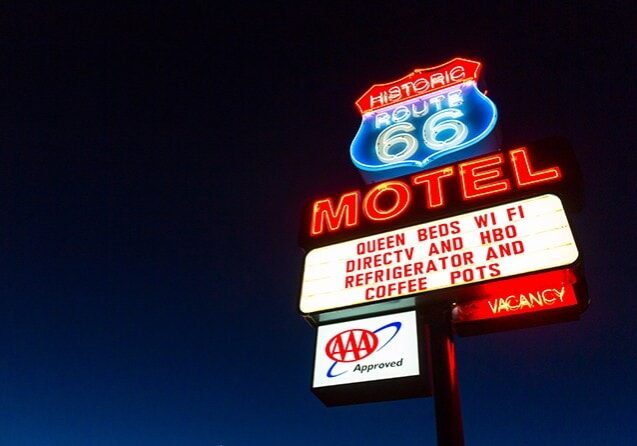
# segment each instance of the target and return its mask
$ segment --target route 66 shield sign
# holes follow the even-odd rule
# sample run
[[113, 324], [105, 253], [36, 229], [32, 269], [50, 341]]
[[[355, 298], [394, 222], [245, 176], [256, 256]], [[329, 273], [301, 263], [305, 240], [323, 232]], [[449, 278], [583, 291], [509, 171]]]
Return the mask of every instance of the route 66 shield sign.
[[355, 103], [362, 115], [362, 122], [349, 151], [353, 162], [368, 183], [405, 175], [483, 154], [497, 149], [498, 139], [494, 131], [497, 120], [497, 110], [493, 102], [478, 89], [477, 82], [481, 64], [467, 59], [457, 58], [436, 67], [416, 70], [397, 81], [373, 86]]

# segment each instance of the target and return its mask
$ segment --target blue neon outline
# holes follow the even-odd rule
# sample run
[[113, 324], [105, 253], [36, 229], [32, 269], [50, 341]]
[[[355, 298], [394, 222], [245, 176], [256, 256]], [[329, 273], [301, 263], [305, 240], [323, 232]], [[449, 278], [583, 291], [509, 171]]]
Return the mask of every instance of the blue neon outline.
[[[423, 168], [435, 160], [444, 156], [454, 153], [467, 147], [478, 143], [491, 133], [496, 124], [498, 116], [497, 109], [493, 101], [481, 92], [474, 83], [474, 87], [478, 94], [483, 97], [490, 106], [492, 110], [492, 117], [486, 129], [476, 137], [453, 148], [445, 150], [438, 151], [430, 155], [421, 161], [411, 159], [401, 161], [394, 163], [377, 166], [373, 166], [365, 164], [356, 160], [353, 153], [354, 149], [354, 143], [363, 125], [361, 124], [350, 146], [350, 157], [354, 165], [359, 169], [371, 172], [377, 172], [397, 168], [414, 166]], [[419, 99], [429, 95], [424, 95], [413, 99]]]

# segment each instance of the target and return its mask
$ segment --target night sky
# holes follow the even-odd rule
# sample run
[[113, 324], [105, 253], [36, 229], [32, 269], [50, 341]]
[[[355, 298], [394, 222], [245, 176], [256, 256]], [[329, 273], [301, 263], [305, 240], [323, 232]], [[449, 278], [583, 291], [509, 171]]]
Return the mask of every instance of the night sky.
[[489, 96], [498, 107], [503, 149], [551, 136], [567, 137], [573, 145], [584, 176], [586, 204], [582, 213], [570, 216], [585, 265], [591, 304], [579, 321], [455, 340], [466, 445], [636, 445], [637, 359], [634, 298], [637, 141], [636, 102], [637, 17], [629, 2], [601, 2], [560, 6], [547, 2], [494, 4], [439, 2], [344, 2], [338, 7], [312, 2], [232, 2], [218, 7], [209, 2], [135, 3], [61, 2], [56, 5], [26, 1], [5, 3], [0, 10], [0, 422], [1, 446], [75, 445], [432, 445], [437, 441], [432, 397], [327, 409], [310, 391], [315, 331], [297, 312], [303, 253], [296, 241], [304, 202], [364, 185], [349, 157], [349, 146], [361, 120], [353, 102], [373, 84], [394, 80], [419, 67], [435, 66], [458, 55], [483, 61]]

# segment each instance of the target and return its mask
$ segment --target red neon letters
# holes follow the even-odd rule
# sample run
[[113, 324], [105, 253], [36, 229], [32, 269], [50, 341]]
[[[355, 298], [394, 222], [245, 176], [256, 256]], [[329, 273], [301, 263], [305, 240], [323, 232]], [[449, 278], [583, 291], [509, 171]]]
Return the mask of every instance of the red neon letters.
[[453, 166], [448, 166], [439, 169], [426, 172], [413, 176], [411, 179], [413, 185], [426, 184], [426, 207], [429, 209], [435, 208], [443, 206], [445, 202], [441, 179], [453, 176], [455, 172]]
[[377, 84], [373, 86], [362, 96], [356, 102], [356, 106], [362, 114], [415, 97], [436, 91], [471, 80], [477, 80], [482, 65], [478, 62], [462, 58], [456, 58], [439, 66], [423, 69], [418, 69], [398, 80], [384, 84]]
[[360, 192], [356, 191], [343, 194], [340, 198], [338, 205], [335, 210], [331, 198], [328, 198], [315, 201], [312, 208], [312, 221], [310, 231], [311, 235], [319, 235], [326, 231], [335, 231], [340, 230], [343, 225], [346, 228], [351, 228], [357, 226], [359, 221], [358, 210], [360, 199]]
[[[363, 201], [363, 209], [366, 215], [370, 220], [379, 221], [389, 220], [403, 213], [407, 208], [411, 201], [411, 189], [405, 183], [398, 181], [387, 181], [376, 186], [367, 193]], [[379, 202], [384, 194], [386, 197], [390, 191], [394, 203], [385, 210]]]
[[501, 154], [496, 154], [460, 164], [460, 181], [462, 188], [462, 195], [464, 200], [468, 200], [479, 197], [508, 191], [512, 188], [508, 179], [500, 179], [503, 174], [501, 166], [505, 157]]
[[[468, 201], [491, 195], [506, 193], [513, 189], [512, 183], [519, 189], [542, 183], [558, 181], [562, 179], [562, 174], [558, 165], [541, 170], [534, 170], [532, 166], [527, 148], [523, 147], [504, 153], [490, 155], [459, 163], [455, 166], [446, 166], [442, 168], [413, 175], [410, 184], [403, 181], [393, 180], [377, 184], [362, 197], [360, 191], [353, 191], [342, 194], [338, 199], [338, 204], [331, 198], [317, 199], [313, 204], [309, 232], [312, 237], [358, 227], [363, 217], [372, 222], [388, 221], [396, 218], [408, 210], [413, 200], [413, 186], [423, 186], [426, 210], [446, 206], [444, 185], [455, 175], [459, 183], [462, 199]], [[514, 179], [505, 178], [503, 167], [505, 162], [509, 162]]]
[[475, 286], [468, 288], [476, 298], [468, 302], [458, 304], [453, 311], [453, 319], [455, 323], [459, 323], [500, 318], [522, 314], [540, 312], [577, 305], [578, 303], [573, 285], [578, 280], [571, 269], [561, 269], [518, 277]]
[[562, 179], [562, 174], [560, 168], [556, 166], [554, 167], [535, 172], [532, 171], [526, 148], [512, 150], [509, 154], [513, 164], [519, 167], [514, 170], [518, 186], [523, 187], [533, 184]]

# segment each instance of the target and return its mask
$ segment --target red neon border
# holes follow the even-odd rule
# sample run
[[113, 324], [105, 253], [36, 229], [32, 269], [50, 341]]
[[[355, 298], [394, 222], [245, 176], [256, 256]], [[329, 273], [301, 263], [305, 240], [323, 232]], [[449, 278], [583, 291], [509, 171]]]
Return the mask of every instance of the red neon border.
[[[400, 79], [386, 83], [379, 84], [375, 84], [366, 91], [355, 103], [361, 114], [363, 114], [419, 96], [433, 92], [471, 80], [477, 80], [482, 66], [481, 62], [459, 57], [457, 57], [436, 67], [416, 69]], [[425, 93], [419, 92], [410, 95], [378, 106], [370, 106], [368, 98], [373, 94], [399, 85], [424, 73], [433, 74], [457, 62], [463, 62], [465, 66], [465, 74], [470, 73], [473, 67], [473, 75], [469, 75], [462, 79], [445, 85], [433, 88]]]

